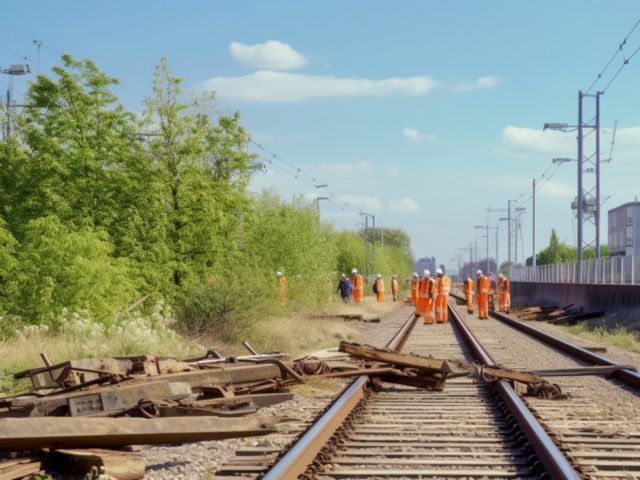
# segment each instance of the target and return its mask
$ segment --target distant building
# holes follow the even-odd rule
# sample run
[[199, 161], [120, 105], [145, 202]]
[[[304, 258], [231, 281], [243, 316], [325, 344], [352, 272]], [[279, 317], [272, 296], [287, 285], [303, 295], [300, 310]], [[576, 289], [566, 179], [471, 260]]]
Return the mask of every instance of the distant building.
[[640, 255], [640, 202], [636, 201], [621, 205], [608, 211], [608, 242], [609, 256], [623, 256]]
[[429, 270], [432, 275], [435, 275], [436, 265], [436, 261], [435, 257], [425, 257], [419, 259], [415, 265], [415, 270], [420, 276], [424, 270]]

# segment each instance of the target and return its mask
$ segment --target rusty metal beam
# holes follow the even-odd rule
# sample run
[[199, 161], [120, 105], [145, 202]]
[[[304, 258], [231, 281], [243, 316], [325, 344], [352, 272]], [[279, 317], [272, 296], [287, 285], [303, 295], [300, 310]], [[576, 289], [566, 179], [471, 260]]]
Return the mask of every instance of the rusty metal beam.
[[354, 357], [370, 360], [407, 368], [414, 368], [426, 373], [449, 373], [451, 370], [446, 360], [403, 354], [395, 352], [387, 351], [369, 346], [353, 343], [341, 341], [339, 347], [339, 351], [346, 353]]
[[248, 418], [193, 417], [148, 419], [134, 418], [77, 418], [71, 417], [11, 418], [0, 420], [0, 450], [30, 450], [44, 448], [102, 448], [149, 444], [179, 443], [265, 435], [276, 431], [271, 417], [256, 416]]

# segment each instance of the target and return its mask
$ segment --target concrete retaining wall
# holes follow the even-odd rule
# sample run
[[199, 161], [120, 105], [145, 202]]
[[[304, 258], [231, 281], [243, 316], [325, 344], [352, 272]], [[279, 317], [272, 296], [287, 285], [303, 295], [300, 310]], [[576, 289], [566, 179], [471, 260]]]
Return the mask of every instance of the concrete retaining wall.
[[640, 285], [607, 285], [573, 284], [519, 282], [513, 281], [511, 285], [511, 296], [513, 306], [525, 306], [547, 304], [555, 304], [561, 307], [572, 304], [577, 307], [582, 306], [588, 310], [604, 309], [609, 314], [618, 314], [622, 317], [627, 317], [625, 323], [636, 324], [640, 323]]

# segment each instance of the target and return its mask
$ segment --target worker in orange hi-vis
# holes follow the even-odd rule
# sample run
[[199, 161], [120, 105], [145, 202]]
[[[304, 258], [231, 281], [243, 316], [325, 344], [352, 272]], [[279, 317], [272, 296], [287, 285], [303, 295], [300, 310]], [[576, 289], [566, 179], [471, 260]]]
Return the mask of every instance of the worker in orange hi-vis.
[[490, 289], [490, 281], [488, 276], [483, 275], [482, 271], [478, 269], [477, 274], [477, 280], [476, 285], [478, 313], [479, 319], [488, 319], [488, 297]]
[[363, 281], [363, 277], [359, 274], [355, 268], [351, 272], [352, 274], [351, 279], [354, 301], [357, 303], [362, 303], [363, 295], [363, 288], [364, 286]]
[[424, 316], [424, 324], [433, 324], [433, 304], [434, 284], [433, 280], [430, 276], [430, 272], [424, 269], [423, 276], [420, 280], [417, 303], [416, 316]]
[[448, 322], [448, 299], [450, 291], [450, 281], [449, 277], [445, 275], [442, 269], [438, 268], [436, 271], [436, 299], [435, 303], [436, 323], [443, 323]]
[[464, 283], [464, 292], [467, 304], [467, 309], [469, 314], [473, 314], [473, 280], [470, 278], [468, 276]]
[[392, 298], [394, 302], [397, 300], [398, 288], [398, 283], [397, 276], [395, 273], [392, 277], [391, 282], [391, 286]]
[[288, 286], [286, 277], [284, 276], [282, 272], [278, 271], [276, 274], [277, 281], [280, 301], [283, 305], [287, 303], [287, 286]]
[[510, 313], [510, 280], [506, 277], [500, 273], [498, 280], [500, 287], [500, 310], [505, 313]]
[[415, 271], [412, 275], [411, 286], [411, 305], [412, 305], [416, 306], [418, 302], [418, 296], [419, 284], [420, 282], [418, 274]]
[[377, 274], [376, 277], [373, 288], [374, 293], [377, 295], [377, 300], [379, 304], [383, 303], [384, 299], [384, 282], [380, 274]]

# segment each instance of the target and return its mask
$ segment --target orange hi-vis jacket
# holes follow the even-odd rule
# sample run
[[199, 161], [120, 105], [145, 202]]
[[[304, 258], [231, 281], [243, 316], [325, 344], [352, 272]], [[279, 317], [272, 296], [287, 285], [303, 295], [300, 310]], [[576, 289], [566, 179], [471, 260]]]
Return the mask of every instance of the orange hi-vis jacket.
[[508, 313], [510, 309], [510, 281], [507, 277], [502, 282], [501, 289], [500, 306], [501, 310]]
[[417, 305], [418, 297], [419, 284], [420, 284], [419, 278], [416, 277], [412, 279], [411, 286], [411, 304], [413, 305]]
[[437, 295], [448, 296], [450, 292], [450, 279], [445, 275], [441, 276], [443, 277], [439, 277], [436, 281], [436, 293]]
[[398, 282], [396, 278], [392, 278], [391, 283], [391, 290], [393, 295], [396, 295], [398, 291]]
[[469, 277], [464, 283], [464, 294], [467, 295], [473, 295], [473, 279], [472, 281]]
[[436, 303], [435, 307], [436, 313], [436, 322], [444, 322], [448, 321], [448, 297], [450, 290], [450, 279], [445, 275], [437, 278], [436, 281]]
[[352, 277], [352, 287], [354, 300], [358, 303], [362, 302], [363, 294], [363, 279], [362, 275], [358, 274], [354, 274]]
[[464, 283], [464, 292], [466, 299], [468, 312], [472, 312], [473, 310], [473, 288], [474, 290], [473, 280], [469, 277]]
[[477, 281], [477, 295], [488, 295], [490, 291], [490, 280], [488, 276], [484, 275], [482, 275]]
[[488, 318], [488, 295], [490, 291], [490, 280], [488, 276], [482, 275], [477, 281], [477, 296], [478, 312], [478, 316], [485, 319]]
[[279, 291], [279, 295], [281, 303], [286, 303], [287, 299], [287, 290], [288, 284], [286, 278], [287, 277], [281, 276], [276, 280], [278, 281]]
[[425, 321], [432, 321], [433, 311], [434, 282], [434, 281], [431, 277], [425, 277], [420, 280], [416, 313], [419, 315], [425, 315]]

